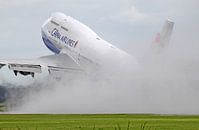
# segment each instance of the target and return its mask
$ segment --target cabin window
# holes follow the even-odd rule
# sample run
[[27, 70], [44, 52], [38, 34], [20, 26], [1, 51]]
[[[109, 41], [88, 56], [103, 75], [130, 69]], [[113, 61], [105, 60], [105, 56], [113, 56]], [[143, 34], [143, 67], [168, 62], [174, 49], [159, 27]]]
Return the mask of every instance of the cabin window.
[[51, 19], [51, 23], [52, 23], [57, 26], [59, 26], [59, 24], [52, 20]]
[[68, 31], [68, 29], [62, 26], [61, 27], [62, 29], [66, 31]]
[[97, 37], [96, 39], [99, 40], [101, 39]]

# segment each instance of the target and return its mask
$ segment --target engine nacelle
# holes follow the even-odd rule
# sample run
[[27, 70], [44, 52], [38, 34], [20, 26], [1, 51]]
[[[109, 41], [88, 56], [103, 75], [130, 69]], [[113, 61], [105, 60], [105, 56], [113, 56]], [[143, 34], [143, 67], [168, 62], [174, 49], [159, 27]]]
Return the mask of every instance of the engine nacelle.
[[19, 72], [20, 74], [25, 76], [30, 75], [34, 78], [34, 72], [30, 72], [22, 71], [13, 70], [16, 77]]

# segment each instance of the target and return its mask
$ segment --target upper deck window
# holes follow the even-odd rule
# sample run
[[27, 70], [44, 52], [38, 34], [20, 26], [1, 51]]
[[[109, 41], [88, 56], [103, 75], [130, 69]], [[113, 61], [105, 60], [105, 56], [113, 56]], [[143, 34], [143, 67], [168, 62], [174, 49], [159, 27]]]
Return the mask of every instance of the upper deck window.
[[51, 23], [52, 23], [57, 26], [59, 26], [59, 24], [52, 20], [51, 19]]
[[66, 31], [68, 31], [68, 29], [62, 26], [61, 27], [62, 29]]

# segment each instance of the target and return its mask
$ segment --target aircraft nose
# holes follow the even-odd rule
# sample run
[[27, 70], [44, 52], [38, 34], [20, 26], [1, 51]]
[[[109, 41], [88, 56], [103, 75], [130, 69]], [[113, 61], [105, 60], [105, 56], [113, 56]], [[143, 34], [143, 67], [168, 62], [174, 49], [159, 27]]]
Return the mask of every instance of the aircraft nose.
[[67, 17], [64, 13], [58, 12], [54, 12], [56, 13], [52, 13], [51, 17], [56, 18], [66, 18]]

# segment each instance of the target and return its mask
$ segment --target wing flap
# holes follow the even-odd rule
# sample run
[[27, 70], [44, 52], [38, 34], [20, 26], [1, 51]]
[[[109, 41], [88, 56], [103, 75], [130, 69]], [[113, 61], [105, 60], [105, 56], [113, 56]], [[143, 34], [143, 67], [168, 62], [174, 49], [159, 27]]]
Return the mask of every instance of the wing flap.
[[69, 73], [78, 72], [78, 73], [83, 71], [81, 69], [73, 68], [68, 68], [58, 67], [52, 66], [48, 66], [48, 68], [49, 74], [58, 73], [56, 72]]
[[13, 64], [8, 64], [8, 68], [11, 70], [21, 71], [28, 72], [41, 73], [42, 72], [41, 69], [41, 65], [37, 65], [27, 64], [17, 64], [11, 63]]

